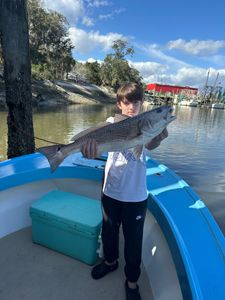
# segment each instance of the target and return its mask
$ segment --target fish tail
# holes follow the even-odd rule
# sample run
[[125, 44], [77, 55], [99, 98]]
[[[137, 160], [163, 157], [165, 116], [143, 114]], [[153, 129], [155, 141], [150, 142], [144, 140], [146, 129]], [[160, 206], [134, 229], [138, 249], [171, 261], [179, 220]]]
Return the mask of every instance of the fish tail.
[[44, 155], [47, 158], [50, 165], [51, 170], [52, 174], [62, 162], [65, 158], [66, 156], [62, 153], [61, 149], [61, 145], [54, 145], [52, 146], [48, 146], [39, 148], [37, 151]]

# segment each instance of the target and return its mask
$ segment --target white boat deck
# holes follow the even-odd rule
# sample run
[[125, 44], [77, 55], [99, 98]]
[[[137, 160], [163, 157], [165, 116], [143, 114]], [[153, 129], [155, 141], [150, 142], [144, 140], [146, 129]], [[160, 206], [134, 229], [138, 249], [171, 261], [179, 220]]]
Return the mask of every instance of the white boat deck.
[[[39, 245], [33, 243], [31, 237], [31, 228], [29, 227], [0, 239], [0, 300], [16, 300], [20, 299], [27, 300], [69, 300], [74, 299], [85, 300], [89, 299], [108, 300], [116, 299], [119, 300], [125, 299], [124, 282], [125, 279], [123, 269], [124, 264], [123, 255], [123, 240], [121, 237], [121, 243], [119, 269], [103, 278], [99, 280], [92, 280], [90, 273], [92, 267], [69, 257]], [[142, 300], [149, 300], [153, 299], [148, 279], [142, 265], [142, 273], [139, 282]]]

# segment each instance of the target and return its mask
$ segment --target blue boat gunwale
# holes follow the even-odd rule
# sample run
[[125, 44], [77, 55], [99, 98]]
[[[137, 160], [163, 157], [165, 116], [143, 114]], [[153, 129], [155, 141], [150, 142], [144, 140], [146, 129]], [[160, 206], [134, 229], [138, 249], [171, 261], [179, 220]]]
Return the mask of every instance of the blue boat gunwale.
[[[215, 278], [212, 280], [212, 288], [214, 282], [220, 283], [220, 289], [217, 290], [219, 298], [211, 298], [210, 294], [208, 299], [223, 299], [221, 298], [225, 293], [225, 287], [223, 287], [223, 283], [225, 280], [225, 239], [218, 225], [211, 214], [208, 209], [196, 194], [185, 181], [181, 180], [179, 176], [171, 170], [163, 166], [164, 173], [166, 172], [169, 174], [163, 176], [170, 176], [174, 179], [176, 183], [170, 184], [166, 187], [158, 188], [149, 191], [149, 196], [148, 207], [151, 212], [159, 224], [162, 231], [168, 243], [176, 269], [182, 292], [184, 299], [203, 299], [203, 295], [207, 289], [207, 286], [204, 282], [204, 286], [198, 282], [200, 281], [199, 275], [205, 276], [207, 274], [200, 274], [197, 271], [198, 267], [193, 261], [198, 252], [196, 249], [190, 253], [189, 249], [187, 249], [188, 239], [190, 236], [184, 234], [185, 220], [191, 220], [190, 230], [195, 230], [195, 226], [200, 219], [204, 224], [204, 228], [200, 229], [199, 235], [204, 234], [206, 238], [213, 239], [214, 252], [210, 253], [207, 248], [207, 243], [205, 243], [205, 252], [207, 258], [207, 251], [209, 256], [215, 255], [214, 262], [216, 261], [216, 257], [220, 259], [222, 274], [214, 274]], [[189, 203], [187, 208], [185, 203], [180, 200], [182, 211], [185, 212], [183, 224], [179, 224], [179, 213], [174, 214], [174, 210], [163, 199], [162, 195], [170, 201], [173, 201], [170, 196], [170, 191], [181, 191], [184, 198], [185, 196]], [[192, 216], [191, 212], [194, 207], [198, 213], [196, 219]], [[152, 166], [157, 165], [157, 162], [153, 160], [149, 162]], [[197, 246], [197, 244], [201, 246], [198, 241], [195, 241]], [[205, 278], [205, 282], [210, 281]], [[148, 181], [152, 181], [150, 177]], [[203, 257], [201, 261], [205, 261]]]
[[[80, 165], [74, 163], [74, 157], [72, 156], [68, 157], [54, 173], [51, 173], [48, 161], [42, 154], [38, 153], [31, 154], [25, 155], [4, 161], [5, 162], [0, 162], [0, 191], [10, 188], [29, 183], [41, 180], [60, 178], [78, 178], [100, 180], [102, 179], [102, 172], [100, 168], [103, 163], [95, 161], [95, 165], [89, 166]], [[76, 164], [76, 172], [74, 171]]]
[[[103, 169], [98, 167], [102, 166], [102, 162], [94, 162], [88, 166], [81, 165], [74, 163], [73, 156], [68, 157], [58, 169], [53, 173], [51, 173], [47, 159], [39, 153], [36, 153], [0, 162], [0, 191], [23, 184], [40, 180], [58, 178], [80, 178], [101, 181], [103, 174]], [[170, 214], [170, 208], [165, 205], [157, 195], [159, 195], [167, 192], [167, 188], [163, 187], [155, 189], [149, 189], [149, 201], [148, 208], [159, 223], [166, 238], [175, 264], [183, 295], [185, 299], [201, 299], [201, 289], [205, 287], [199, 287], [197, 282], [193, 282], [194, 278], [192, 276], [195, 272], [196, 266], [187, 261], [186, 248], [182, 246], [179, 235], [183, 228], [177, 228], [176, 219], [176, 215]], [[147, 174], [149, 177], [149, 182], [151, 177], [157, 175], [159, 179], [161, 174], [167, 175], [174, 184], [172, 188], [179, 189], [191, 198], [194, 203], [199, 201], [199, 198], [193, 191], [186, 182], [182, 180], [179, 176], [165, 166], [149, 158], [147, 162]], [[199, 218], [204, 218], [210, 229], [215, 238], [215, 247], [219, 252], [213, 254], [217, 256], [222, 255], [224, 258], [225, 248], [224, 238], [217, 224], [209, 211], [206, 209], [199, 214]], [[188, 219], [188, 213], [183, 217]], [[188, 238], [187, 236], [182, 236], [183, 239]], [[174, 218], [171, 223], [172, 216]], [[225, 292], [224, 287], [222, 292]], [[205, 274], [199, 274], [203, 276]]]

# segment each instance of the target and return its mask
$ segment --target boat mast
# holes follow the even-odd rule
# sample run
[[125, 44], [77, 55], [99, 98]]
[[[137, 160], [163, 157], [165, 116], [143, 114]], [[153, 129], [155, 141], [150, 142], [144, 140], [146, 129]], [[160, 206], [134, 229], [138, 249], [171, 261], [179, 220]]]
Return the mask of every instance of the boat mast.
[[206, 81], [204, 86], [203, 89], [203, 98], [202, 96], [203, 102], [206, 102], [207, 99], [206, 98], [208, 91], [209, 86], [208, 85], [209, 73], [210, 75], [210, 68], [207, 73]]

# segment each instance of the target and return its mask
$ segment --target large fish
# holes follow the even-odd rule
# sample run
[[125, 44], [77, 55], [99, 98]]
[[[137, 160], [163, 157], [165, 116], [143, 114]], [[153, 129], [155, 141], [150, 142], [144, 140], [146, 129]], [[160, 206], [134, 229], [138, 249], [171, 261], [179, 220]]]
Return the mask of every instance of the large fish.
[[120, 151], [133, 148], [133, 152], [136, 158], [140, 157], [144, 145], [162, 132], [167, 126], [171, 122], [176, 118], [172, 114], [173, 108], [169, 106], [163, 106], [149, 111], [145, 112], [133, 117], [122, 115], [118, 118], [118, 116], [113, 124], [107, 122], [101, 123], [94, 127], [85, 130], [74, 136], [72, 143], [65, 145], [56, 145], [39, 148], [37, 151], [46, 156], [49, 162], [52, 171], [53, 173], [56, 169], [66, 157], [73, 153], [81, 151], [82, 145], [89, 139], [95, 139], [98, 145], [98, 155], [103, 152]]

